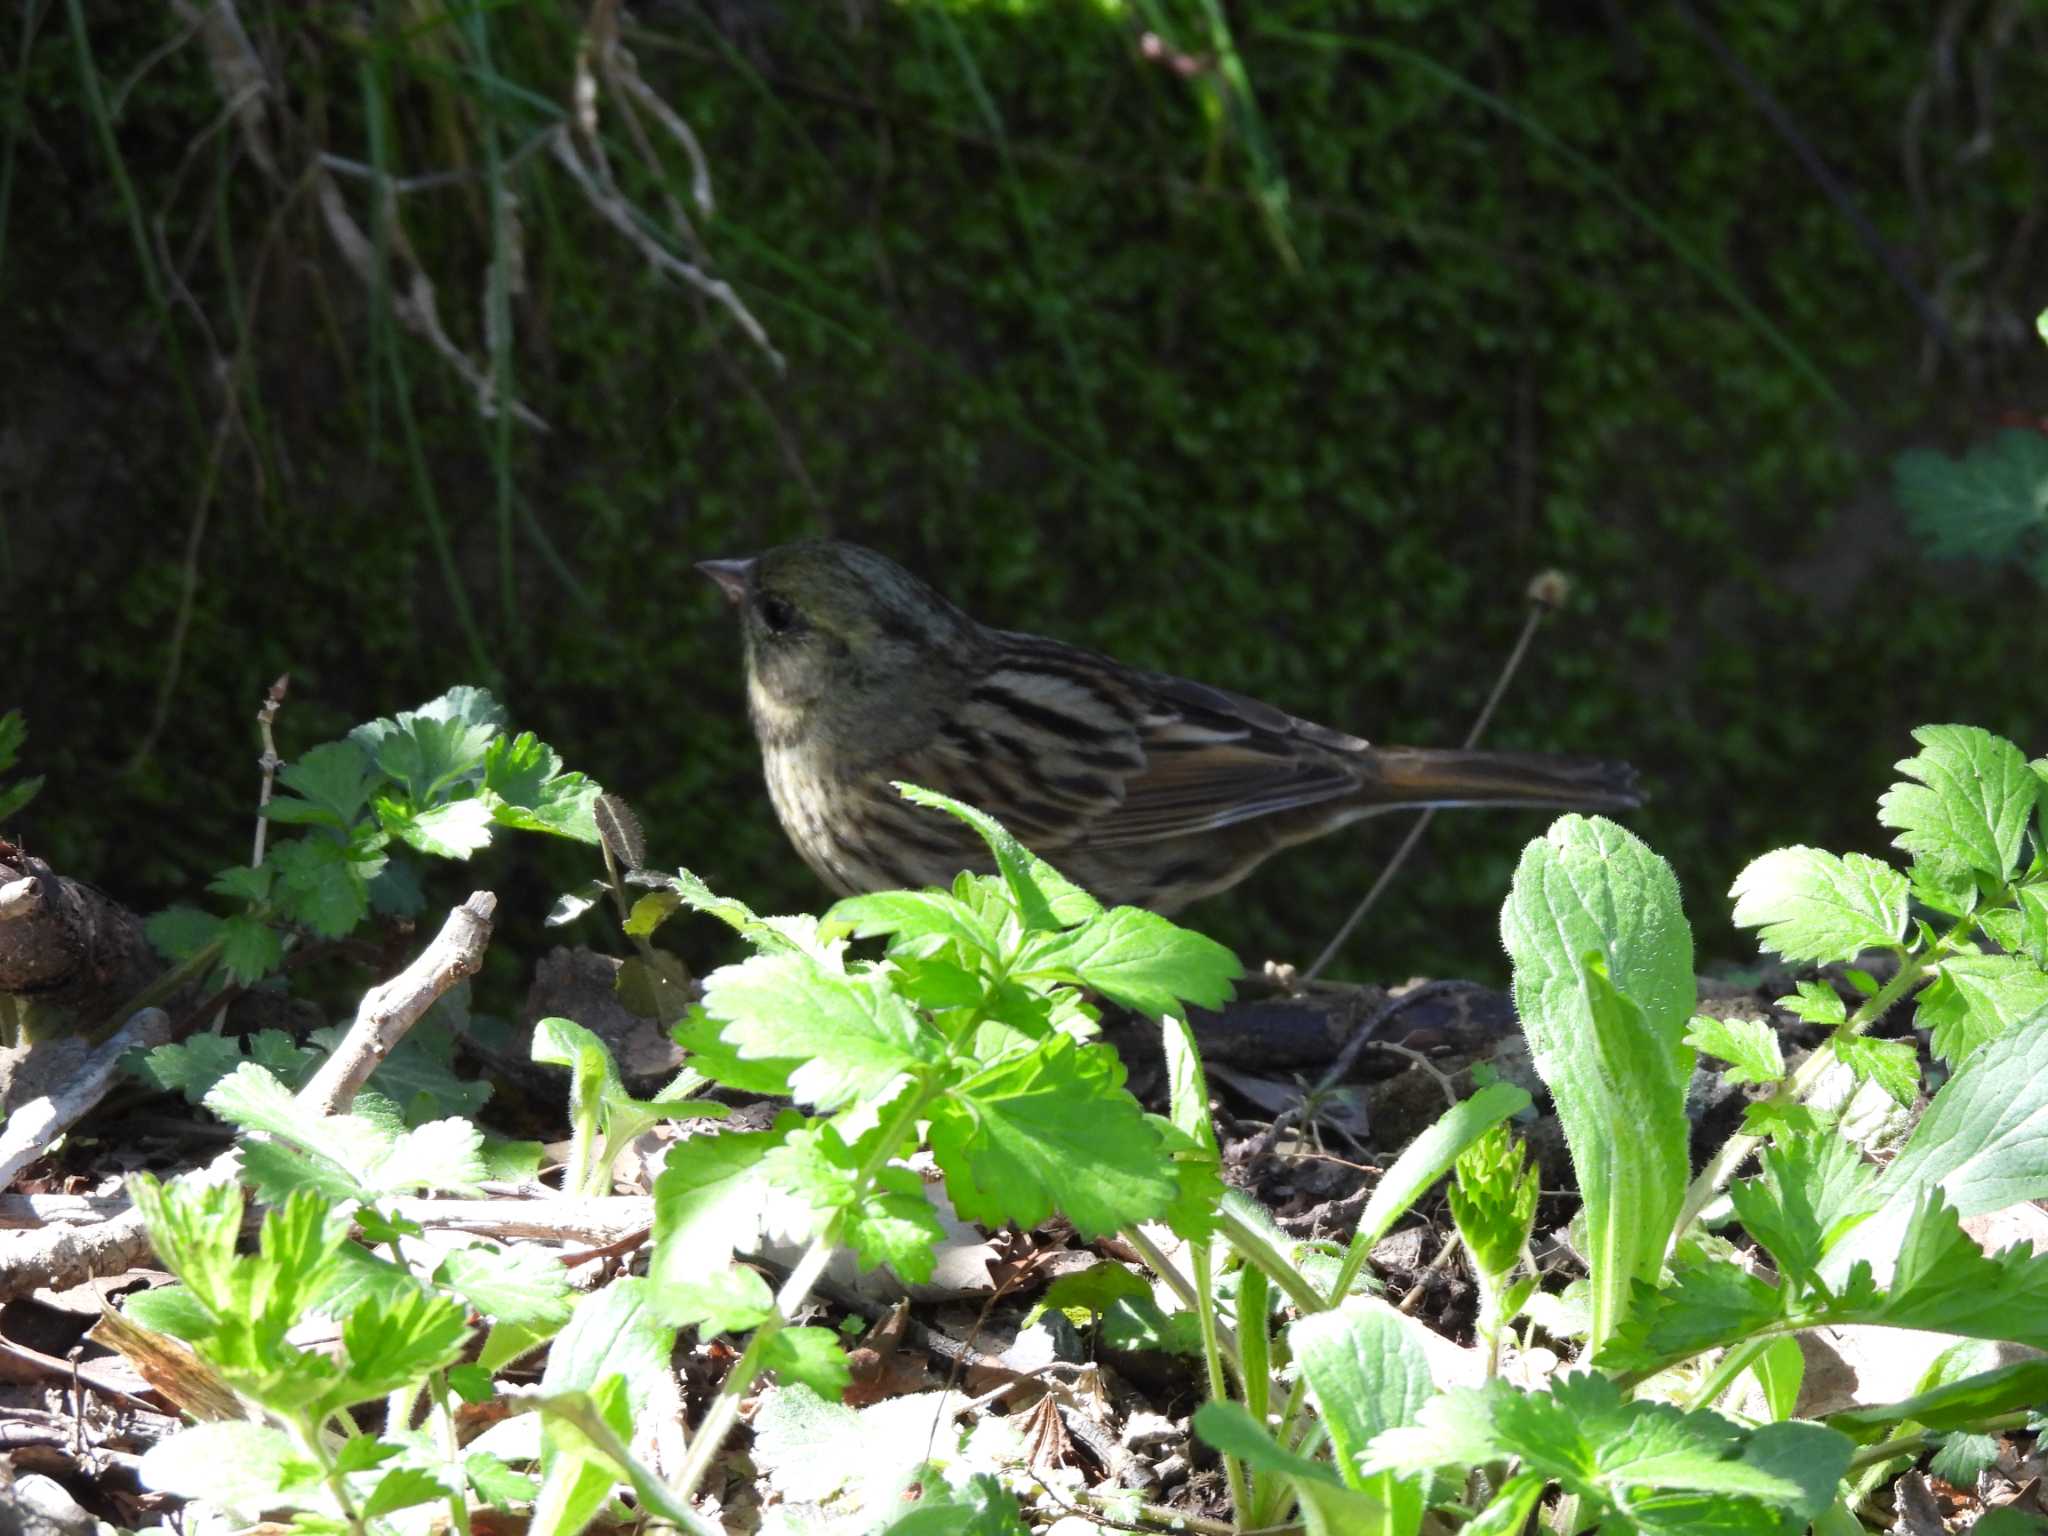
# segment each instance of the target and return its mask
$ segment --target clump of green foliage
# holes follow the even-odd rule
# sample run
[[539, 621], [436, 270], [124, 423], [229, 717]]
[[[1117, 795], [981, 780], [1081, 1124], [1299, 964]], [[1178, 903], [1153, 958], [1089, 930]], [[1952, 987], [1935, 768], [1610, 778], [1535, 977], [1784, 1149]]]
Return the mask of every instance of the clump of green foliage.
[[[678, 1032], [697, 1080], [794, 1102], [770, 1129], [681, 1139], [656, 1181], [649, 1271], [573, 1300], [554, 1260], [489, 1244], [428, 1256], [403, 1199], [427, 1188], [461, 1195], [484, 1178], [484, 1139], [459, 1115], [408, 1125], [371, 1102], [350, 1116], [308, 1117], [266, 1065], [243, 1062], [205, 1097], [241, 1133], [242, 1177], [271, 1208], [256, 1253], [238, 1253], [239, 1190], [139, 1181], [136, 1194], [179, 1287], [130, 1301], [130, 1318], [181, 1337], [246, 1407], [243, 1419], [196, 1426], [152, 1452], [144, 1471], [157, 1486], [249, 1507], [295, 1509], [306, 1528], [384, 1534], [402, 1510], [443, 1505], [457, 1529], [480, 1502], [527, 1508], [543, 1536], [580, 1530], [623, 1485], [650, 1512], [695, 1532], [713, 1528], [690, 1502], [759, 1376], [781, 1384], [756, 1428], [764, 1447], [854, 1445], [887, 1475], [849, 1478], [832, 1529], [1009, 1533], [1025, 1528], [1009, 1466], [976, 1436], [948, 1430], [880, 1455], [863, 1420], [831, 1406], [850, 1379], [837, 1332], [799, 1319], [832, 1253], [928, 1277], [941, 1225], [907, 1156], [929, 1154], [958, 1213], [988, 1226], [1065, 1216], [1083, 1235], [1120, 1231], [1174, 1299], [1167, 1313], [1133, 1279], [1092, 1270], [1046, 1298], [1197, 1349], [1210, 1396], [1194, 1425], [1222, 1455], [1238, 1527], [1417, 1536], [1429, 1519], [1477, 1530], [1514, 1530], [1552, 1493], [1611, 1531], [1852, 1529], [1854, 1501], [1905, 1459], [1938, 1446], [1955, 1474], [2048, 1395], [2048, 1365], [1985, 1369], [1952, 1352], [1910, 1398], [1795, 1421], [1801, 1329], [1863, 1322], [2048, 1346], [2048, 1256], [1980, 1252], [1958, 1217], [2048, 1193], [2048, 1157], [2026, 1127], [2048, 1111], [2048, 767], [1974, 727], [1926, 726], [1879, 813], [1909, 863], [1791, 847], [1755, 859], [1735, 885], [1736, 920], [1785, 960], [1842, 965], [1857, 1006], [1812, 982], [1787, 1003], [1833, 1033], [1796, 1071], [1761, 1025], [1696, 1016], [1691, 937], [1670, 867], [1634, 835], [1603, 819], [1566, 816], [1525, 850], [1502, 915], [1522, 1025], [1563, 1127], [1583, 1199], [1574, 1234], [1588, 1273], [1561, 1296], [1543, 1293], [1528, 1254], [1537, 1185], [1509, 1123], [1531, 1105], [1522, 1088], [1487, 1082], [1405, 1149], [1378, 1181], [1349, 1245], [1291, 1242], [1222, 1183], [1202, 1068], [1181, 1011], [1225, 997], [1237, 963], [1218, 945], [1153, 914], [1098, 905], [975, 809], [907, 786], [904, 794], [978, 828], [999, 870], [940, 889], [860, 895], [814, 917], [762, 917], [683, 871], [640, 900], [629, 921], [646, 935], [683, 910], [717, 916], [755, 952], [712, 973]], [[1413, 1321], [1369, 1293], [1366, 1254], [1446, 1174], [1454, 1224], [1480, 1278], [1483, 1384], [1443, 1387]], [[572, 1066], [578, 1189], [601, 1191], [614, 1149], [651, 1120], [698, 1113], [676, 1094], [631, 1101], [594, 1036], [554, 1019], [535, 1032], [534, 1057]], [[666, 1483], [639, 1449], [680, 1329], [744, 1337], [736, 1364]], [[1165, 1115], [1144, 1112], [1097, 1032], [1095, 997], [1159, 1017], [1171, 1090]], [[1684, 1105], [1702, 1053], [1757, 1092], [1744, 1126], [1694, 1175]], [[1869, 1108], [1836, 1077], [1887, 1103], [1930, 1100], [1883, 1167], [1868, 1160]], [[1543, 1381], [1503, 1377], [1506, 1351], [1528, 1358], [1538, 1324], [1553, 1341], [1582, 1340], [1576, 1361]], [[1911, 1045], [1867, 1034], [1906, 1001], [1933, 1038], [1937, 1077], [1923, 1083]], [[499, 1402], [520, 1429], [463, 1447], [452, 1426], [456, 1400]], [[774, 1288], [742, 1254], [774, 1234], [794, 1235], [802, 1253]], [[340, 1352], [314, 1355], [288, 1338], [309, 1314], [340, 1322]], [[539, 1387], [511, 1387], [503, 1370], [552, 1339]], [[1769, 1266], [1739, 1263], [1726, 1223], [1739, 1222]], [[1763, 1413], [1734, 1406], [1753, 1378]]]

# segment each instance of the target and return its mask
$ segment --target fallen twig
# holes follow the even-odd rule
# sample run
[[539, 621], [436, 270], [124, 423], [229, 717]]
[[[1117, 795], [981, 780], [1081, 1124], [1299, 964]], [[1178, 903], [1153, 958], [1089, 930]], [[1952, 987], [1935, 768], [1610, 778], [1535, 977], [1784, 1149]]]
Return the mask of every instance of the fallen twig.
[[[112, 1085], [121, 1057], [131, 1050], [151, 1047], [169, 1040], [171, 1021], [162, 1009], [146, 1008], [136, 1013], [116, 1034], [94, 1049], [48, 1093], [15, 1106], [0, 1129], [0, 1188], [4, 1188], [27, 1166], [47, 1151], [53, 1142], [100, 1102]], [[79, 1042], [60, 1039], [37, 1049], [75, 1051]]]

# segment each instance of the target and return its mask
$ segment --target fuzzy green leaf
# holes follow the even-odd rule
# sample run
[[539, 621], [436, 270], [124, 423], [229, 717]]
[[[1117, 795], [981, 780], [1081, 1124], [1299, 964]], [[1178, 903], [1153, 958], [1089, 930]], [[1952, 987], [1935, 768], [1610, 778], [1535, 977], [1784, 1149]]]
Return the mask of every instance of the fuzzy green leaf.
[[1153, 913], [1134, 907], [1117, 907], [1093, 917], [1075, 927], [1028, 942], [1016, 960], [1013, 974], [1018, 978], [1073, 982], [1150, 1018], [1182, 1013], [1187, 1005], [1218, 1008], [1232, 994], [1231, 980], [1243, 972], [1237, 958], [1224, 946]]
[[1698, 1016], [1689, 1024], [1685, 1042], [1698, 1052], [1729, 1064], [1725, 1075], [1729, 1084], [1773, 1083], [1784, 1077], [1785, 1067], [1777, 1033], [1766, 1021]]
[[1670, 867], [1632, 834], [1604, 819], [1566, 816], [1524, 851], [1501, 920], [1514, 966], [1514, 998], [1537, 1070], [1553, 1093], [1584, 1199], [1592, 1270], [1592, 1345], [1596, 1349], [1622, 1321], [1637, 1280], [1654, 1282], [1691, 1173], [1684, 1106], [1695, 1057], [1682, 1038], [1696, 998], [1690, 937]]
[[1026, 848], [991, 815], [950, 797], [906, 783], [893, 786], [911, 803], [948, 812], [974, 829], [988, 845], [1027, 931], [1048, 931], [1078, 923], [1103, 911], [1099, 902]]
[[1763, 855], [1740, 872], [1730, 892], [1735, 902], [1732, 920], [1739, 927], [1759, 927], [1759, 943], [1789, 960], [1825, 963], [1852, 959], [1866, 949], [1896, 945], [1906, 928], [1908, 882], [1905, 876], [1880, 860], [1854, 853], [1843, 856], [1796, 845]]
[[846, 1354], [833, 1330], [824, 1327], [806, 1326], [779, 1329], [769, 1340], [761, 1359], [763, 1368], [774, 1372], [783, 1385], [802, 1384], [829, 1401], [838, 1401], [852, 1381], [852, 1373]]
[[742, 1058], [797, 1061], [789, 1077], [791, 1095], [828, 1113], [863, 1097], [877, 1096], [899, 1079], [937, 1062], [944, 1044], [890, 989], [886, 976], [876, 973], [849, 975], [831, 970], [809, 954], [761, 954], [713, 972], [704, 982], [705, 1013], [723, 1023], [722, 1036]]
[[1934, 725], [1917, 728], [1912, 734], [1924, 750], [1895, 766], [1918, 782], [1896, 783], [1879, 801], [1879, 822], [1900, 832], [1895, 845], [1936, 866], [1965, 867], [2002, 883], [2015, 872], [2040, 788], [2020, 751], [2010, 742], [1974, 726]]
[[[353, 824], [366, 806], [372, 791], [384, 776], [375, 772], [363, 747], [348, 739], [316, 746], [279, 771], [278, 780], [302, 799], [302, 807], [287, 801], [273, 801], [265, 813], [274, 820], [298, 822], [317, 820], [344, 830]], [[324, 813], [318, 816], [306, 814], [308, 810]]]
[[1040, 1224], [1056, 1207], [1087, 1237], [1162, 1215], [1179, 1187], [1161, 1139], [1124, 1087], [1124, 1066], [1106, 1046], [1081, 1046], [1065, 1036], [1054, 1036], [1029, 1053], [1000, 1063], [959, 1084], [933, 1107], [929, 1138], [956, 1210], [964, 1218], [993, 1228], [1009, 1222], [1028, 1228]]
[[1953, 1069], [1961, 1064], [1971, 1053], [2003, 1034], [2017, 1022], [2048, 1007], [2048, 975], [2030, 959], [2019, 955], [1960, 955], [1943, 962], [1937, 980], [1918, 994], [1915, 1027], [1932, 1030], [1932, 1051]]
[[1879, 1040], [1839, 1033], [1830, 1040], [1834, 1054], [1860, 1080], [1873, 1081], [1898, 1104], [1909, 1107], [1918, 1095], [1919, 1067], [1917, 1051], [1910, 1041]]

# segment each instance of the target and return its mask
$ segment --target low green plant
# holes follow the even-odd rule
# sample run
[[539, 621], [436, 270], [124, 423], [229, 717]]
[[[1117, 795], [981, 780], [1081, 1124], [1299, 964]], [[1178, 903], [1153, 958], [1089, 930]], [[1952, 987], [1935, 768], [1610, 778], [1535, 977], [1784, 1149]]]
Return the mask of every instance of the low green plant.
[[485, 849], [500, 829], [540, 832], [591, 844], [600, 842], [594, 810], [602, 789], [581, 773], [564, 771], [558, 755], [531, 733], [511, 733], [504, 710], [486, 690], [462, 685], [418, 708], [359, 726], [345, 738], [313, 747], [277, 773], [284, 791], [261, 807], [270, 826], [298, 828], [298, 835], [262, 845], [256, 861], [219, 870], [206, 888], [237, 909], [224, 915], [181, 904], [157, 913], [145, 926], [150, 939], [176, 967], [154, 991], [164, 994], [214, 975], [247, 988], [274, 974], [301, 937], [332, 941], [347, 938], [374, 914], [413, 917], [425, 905], [416, 855], [462, 861]]
[[[1508, 1124], [1532, 1105], [1521, 1087], [1487, 1081], [1403, 1151], [1377, 1183], [1348, 1246], [1293, 1241], [1222, 1181], [1206, 1086], [1184, 1009], [1223, 1000], [1238, 966], [1223, 948], [1148, 912], [1103, 908], [975, 809], [906, 785], [908, 797], [977, 827], [999, 871], [938, 889], [859, 895], [815, 917], [763, 917], [681, 871], [630, 912], [642, 938], [683, 910], [717, 916], [754, 951], [713, 973], [676, 1031], [701, 1079], [794, 1102], [769, 1129], [683, 1137], [655, 1181], [650, 1266], [572, 1304], [556, 1261], [482, 1243], [444, 1254], [423, 1245], [411, 1194], [471, 1191], [487, 1174], [487, 1142], [461, 1115], [409, 1122], [372, 1095], [350, 1116], [308, 1117], [266, 1064], [241, 1062], [204, 1099], [243, 1132], [243, 1177], [271, 1208], [255, 1254], [238, 1254], [239, 1191], [140, 1182], [137, 1195], [178, 1287], [128, 1304], [135, 1320], [181, 1337], [249, 1409], [243, 1421], [195, 1426], [151, 1454], [154, 1484], [365, 1536], [405, 1509], [442, 1504], [458, 1530], [481, 1501], [522, 1507], [545, 1536], [581, 1529], [624, 1485], [648, 1512], [695, 1531], [713, 1528], [691, 1501], [764, 1373], [781, 1384], [755, 1423], [757, 1457], [800, 1462], [839, 1530], [1002, 1532], [1023, 1529], [998, 1436], [835, 1406], [851, 1377], [838, 1330], [802, 1320], [832, 1254], [928, 1279], [943, 1227], [910, 1158], [928, 1156], [959, 1216], [992, 1227], [1064, 1217], [1084, 1236], [1121, 1232], [1159, 1284], [1101, 1265], [1045, 1296], [1142, 1346], [1198, 1349], [1208, 1390], [1194, 1427], [1221, 1454], [1237, 1527], [1417, 1536], [1427, 1522], [1504, 1533], [1556, 1497], [1571, 1528], [1646, 1531], [1852, 1529], [1852, 1502], [1902, 1459], [1933, 1449], [1963, 1477], [2048, 1399], [2048, 1364], [1994, 1365], [1971, 1343], [1948, 1350], [1911, 1397], [1797, 1421], [1800, 1330], [1861, 1322], [2048, 1347], [2048, 1258], [1979, 1251], [1958, 1218], [2048, 1192], [2048, 1155], [2027, 1132], [2048, 1107], [2048, 764], [1979, 729], [1926, 727], [1879, 809], [1907, 863], [1790, 847], [1754, 860], [1735, 885], [1736, 918], [1783, 960], [1839, 966], [1854, 1007], [1828, 983], [1804, 981], [1785, 1005], [1831, 1034], [1791, 1071], [1774, 1033], [1753, 1021], [1696, 1016], [1690, 931], [1669, 866], [1618, 825], [1569, 815], [1525, 851], [1503, 912], [1518, 1013], [1563, 1128], [1583, 1200], [1572, 1234], [1587, 1275], [1561, 1295], [1543, 1293], [1528, 1253], [1537, 1182]], [[1421, 1324], [1369, 1293], [1366, 1255], [1447, 1174], [1452, 1218], [1479, 1278], [1477, 1384], [1445, 1385]], [[700, 1106], [628, 1097], [600, 1042], [567, 1020], [537, 1028], [534, 1056], [571, 1067], [576, 1190], [606, 1188], [612, 1150], [652, 1121]], [[666, 1482], [641, 1450], [682, 1329], [740, 1339], [737, 1359]], [[1096, 997], [1160, 1018], [1171, 1099], [1164, 1116], [1145, 1113], [1097, 1030]], [[1686, 1106], [1703, 1053], [1756, 1096], [1741, 1127], [1693, 1174]], [[1865, 1154], [1870, 1106], [1919, 1101], [1926, 1109], [1881, 1168]], [[495, 1400], [521, 1427], [495, 1441], [458, 1445], [455, 1400]], [[1926, 1080], [1910, 1043], [1869, 1034], [1906, 1006], [1933, 1042]], [[339, 1352], [305, 1351], [293, 1332], [318, 1313], [340, 1324]], [[539, 1387], [511, 1386], [505, 1367], [552, 1339]], [[1537, 1325], [1575, 1361], [1538, 1375]], [[774, 1239], [795, 1239], [786, 1268], [755, 1256]], [[1739, 1223], [1765, 1263], [1742, 1263], [1728, 1224]]]

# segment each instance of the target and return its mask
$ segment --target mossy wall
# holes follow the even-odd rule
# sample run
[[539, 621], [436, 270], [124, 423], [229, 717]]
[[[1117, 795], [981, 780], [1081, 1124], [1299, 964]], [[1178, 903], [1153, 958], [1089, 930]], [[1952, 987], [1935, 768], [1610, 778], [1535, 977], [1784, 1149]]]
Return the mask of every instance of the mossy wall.
[[[286, 752], [469, 680], [497, 686], [519, 721], [641, 808], [657, 853], [768, 910], [820, 899], [773, 825], [741, 714], [736, 639], [692, 561], [823, 531], [888, 550], [980, 614], [1221, 683], [1377, 738], [1447, 744], [1463, 736], [1522, 620], [1527, 579], [1556, 566], [1575, 583], [1493, 726], [1492, 743], [1628, 756], [1656, 796], [1632, 824], [1675, 864], [1706, 956], [1746, 957], [1723, 895], [1742, 862], [1780, 842], [1876, 848], [1873, 805], [1916, 722], [1967, 720], [2042, 749], [2040, 592], [2022, 575], [1927, 565], [1889, 505], [1889, 457], [1912, 442], [1959, 446], [2043, 395], [2043, 354], [2026, 331], [2048, 294], [2025, 232], [2042, 214], [2044, 52], [2025, 24], [1937, 38], [1931, 11], [1828, 3], [1720, 7], [1714, 34], [1782, 105], [1936, 308], [1946, 347], [1677, 7], [1300, 3], [1233, 7], [1230, 47], [1200, 25], [1201, 8], [910, 3], [650, 5], [623, 34], [643, 77], [700, 135], [718, 206], [692, 215], [712, 267], [759, 317], [787, 365], [779, 372], [721, 309], [649, 268], [544, 147], [572, 94], [584, 7], [535, 3], [464, 12], [242, 5], [251, 46], [277, 79], [268, 174], [223, 109], [205, 45], [157, 5], [46, 7], [20, 53], [2, 206], [0, 566], [7, 686], [51, 787], [18, 829], [38, 852], [148, 908], [242, 849], [255, 789], [251, 714], [272, 675], [292, 671]], [[511, 389], [550, 429], [501, 428], [341, 255], [304, 169], [319, 151], [406, 177], [457, 171], [400, 198], [402, 225], [454, 341], [485, 359], [494, 184], [506, 190]], [[1344, 961], [1353, 975], [1503, 974], [1495, 918], [1516, 854], [1542, 815], [1446, 817]], [[1388, 821], [1285, 859], [1190, 917], [1247, 955], [1308, 959], [1400, 836]], [[619, 186], [675, 251], [662, 196], [688, 192], [686, 157], [656, 132], [650, 162], [604, 92], [600, 119]], [[536, 912], [569, 864], [479, 873]], [[355, 219], [376, 231], [367, 179], [333, 172]], [[1954, 60], [1992, 70], [1998, 91], [1978, 99]], [[1233, 47], [1257, 102], [1226, 85]]]

